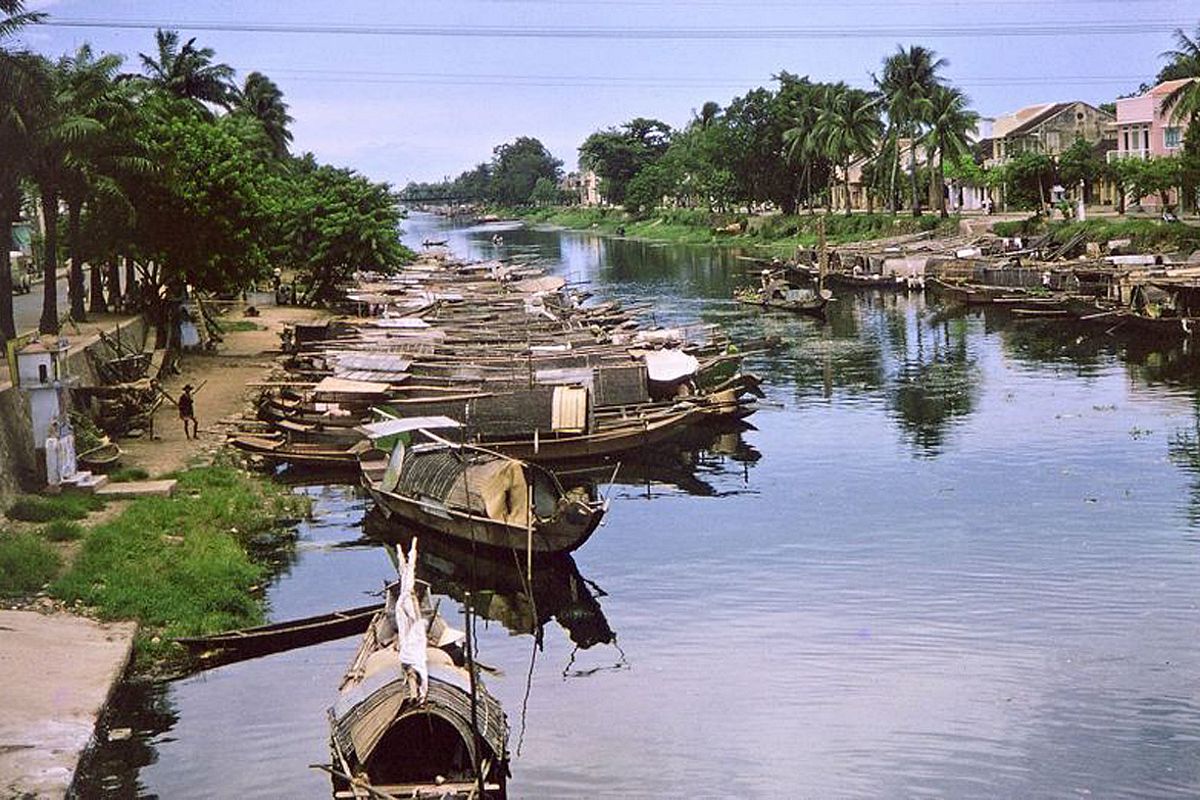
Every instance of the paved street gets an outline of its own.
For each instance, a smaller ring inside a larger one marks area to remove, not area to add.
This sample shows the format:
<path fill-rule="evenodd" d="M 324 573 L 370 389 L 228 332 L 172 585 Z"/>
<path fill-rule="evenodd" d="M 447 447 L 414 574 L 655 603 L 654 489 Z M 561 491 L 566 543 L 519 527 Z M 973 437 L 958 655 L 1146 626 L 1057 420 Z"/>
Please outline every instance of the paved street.
<path fill-rule="evenodd" d="M 18 333 L 25 332 L 37 328 L 41 315 L 43 291 L 43 284 L 39 281 L 34 284 L 31 293 L 23 295 L 14 295 L 13 299 L 15 323 Z M 60 276 L 58 280 L 58 312 L 61 319 L 68 311 L 67 299 L 68 284 L 65 270 L 60 270 Z M 84 268 L 84 275 L 85 287 L 89 278 L 89 268 Z"/>

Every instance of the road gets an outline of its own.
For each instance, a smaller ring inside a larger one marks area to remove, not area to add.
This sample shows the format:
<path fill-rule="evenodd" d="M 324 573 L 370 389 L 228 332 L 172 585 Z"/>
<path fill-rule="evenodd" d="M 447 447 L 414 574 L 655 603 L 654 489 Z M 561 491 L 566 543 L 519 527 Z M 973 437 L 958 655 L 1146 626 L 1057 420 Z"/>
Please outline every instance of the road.
<path fill-rule="evenodd" d="M 41 280 L 33 283 L 32 292 L 22 295 L 14 295 L 13 300 L 15 324 L 16 330 L 21 333 L 37 329 L 40 320 L 42 308 L 43 286 Z M 70 310 L 67 301 L 68 283 L 65 270 L 60 270 L 60 275 L 57 286 L 58 294 L 58 312 L 60 319 Z M 84 268 L 84 286 L 88 285 L 90 269 Z"/>

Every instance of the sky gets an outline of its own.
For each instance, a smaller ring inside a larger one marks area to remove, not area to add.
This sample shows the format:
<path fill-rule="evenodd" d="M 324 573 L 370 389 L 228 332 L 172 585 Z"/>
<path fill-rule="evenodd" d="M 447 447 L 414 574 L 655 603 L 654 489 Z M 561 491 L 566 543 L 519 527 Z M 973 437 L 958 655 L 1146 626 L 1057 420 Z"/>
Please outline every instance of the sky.
<path fill-rule="evenodd" d="M 88 41 L 95 49 L 125 55 L 127 71 L 140 71 L 139 53 L 153 53 L 153 27 L 173 28 L 216 51 L 216 59 L 235 67 L 240 78 L 257 69 L 277 82 L 291 107 L 295 152 L 311 151 L 320 159 L 397 185 L 452 177 L 491 157 L 494 146 L 524 135 L 538 138 L 570 169 L 576 168 L 578 145 L 592 132 L 644 115 L 682 127 L 708 99 L 723 105 L 782 71 L 866 87 L 885 56 L 901 45 L 922 44 L 949 61 L 943 76 L 964 90 L 982 116 L 995 116 L 1034 103 L 1080 99 L 1098 105 L 1154 79 L 1178 27 L 1193 35 L 1200 24 L 1198 0 L 633 0 L 275 0 L 27 0 L 27 7 L 49 13 L 48 24 L 26 29 L 21 38 L 29 48 L 55 58 Z"/>

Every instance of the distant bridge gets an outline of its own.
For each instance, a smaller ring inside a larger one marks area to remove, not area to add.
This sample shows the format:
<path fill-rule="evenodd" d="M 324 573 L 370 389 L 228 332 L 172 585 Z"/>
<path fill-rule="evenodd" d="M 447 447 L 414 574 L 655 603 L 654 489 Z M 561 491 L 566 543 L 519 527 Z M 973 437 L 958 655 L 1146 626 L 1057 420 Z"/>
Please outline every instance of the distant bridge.
<path fill-rule="evenodd" d="M 469 197 L 449 189 L 430 188 L 426 189 L 403 190 L 398 195 L 401 202 L 410 203 L 467 203 L 480 201 L 478 197 Z"/>

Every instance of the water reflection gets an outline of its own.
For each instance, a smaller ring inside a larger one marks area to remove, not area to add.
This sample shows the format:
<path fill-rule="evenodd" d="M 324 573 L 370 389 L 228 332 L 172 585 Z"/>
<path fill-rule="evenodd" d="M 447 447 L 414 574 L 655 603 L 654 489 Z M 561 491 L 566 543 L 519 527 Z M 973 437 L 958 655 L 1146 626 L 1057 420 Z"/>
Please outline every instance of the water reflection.
<path fill-rule="evenodd" d="M 544 626 L 552 620 L 557 621 L 577 647 L 584 649 L 614 642 L 616 637 L 596 597 L 606 593 L 581 575 L 573 558 L 565 554 L 538 557 L 534 560 L 531 573 L 527 573 L 524 552 L 472 548 L 470 544 L 402 528 L 374 510 L 364 518 L 363 531 L 374 539 L 407 549 L 415 535 L 419 540 L 417 578 L 428 582 L 434 594 L 447 596 L 469 607 L 482 618 L 499 623 L 513 635 L 532 634 L 539 643 L 544 639 Z"/>

